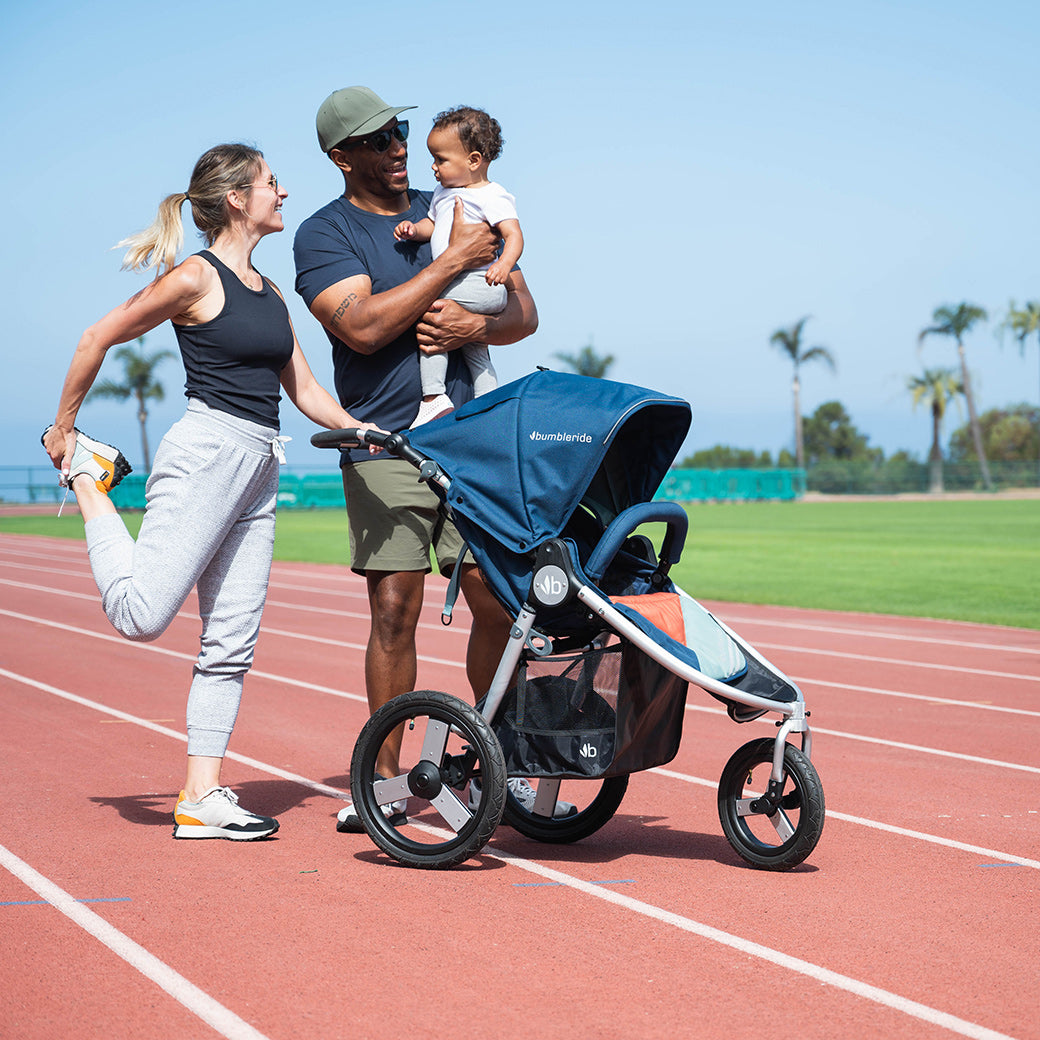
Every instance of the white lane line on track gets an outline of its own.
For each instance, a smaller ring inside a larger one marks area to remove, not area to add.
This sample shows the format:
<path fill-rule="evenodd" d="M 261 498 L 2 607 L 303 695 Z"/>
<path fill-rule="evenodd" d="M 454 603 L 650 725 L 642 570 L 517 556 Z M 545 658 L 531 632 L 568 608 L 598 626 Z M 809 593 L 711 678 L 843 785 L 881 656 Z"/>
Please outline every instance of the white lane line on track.
<path fill-rule="evenodd" d="M 262 625 L 262 631 L 285 638 L 303 640 L 336 647 L 364 652 L 366 648 L 366 644 L 357 644 L 325 637 L 312 636 L 306 633 L 299 633 L 273 628 L 267 625 Z M 416 659 L 425 663 L 464 669 L 466 664 L 455 659 L 445 659 L 419 654 Z"/>
<path fill-rule="evenodd" d="M 1040 674 L 1019 674 L 992 670 L 978 669 L 955 665 L 924 662 L 907 659 L 897 659 L 816 648 L 802 647 L 755 641 L 752 645 L 759 649 L 778 650 L 801 654 L 811 654 L 865 662 L 876 664 L 888 664 L 900 666 L 952 672 L 959 674 L 967 674 L 998 678 L 1004 678 L 1019 681 L 1040 682 Z"/>
<path fill-rule="evenodd" d="M 350 612 L 330 607 L 319 607 L 271 599 L 270 596 L 266 601 L 268 606 L 306 613 L 359 620 L 368 622 L 372 619 L 369 612 Z M 468 625 L 445 626 L 439 623 L 419 621 L 418 629 L 450 635 L 456 635 L 468 638 L 469 632 Z M 299 638 L 306 638 L 302 633 Z"/>
<path fill-rule="evenodd" d="M 136 725 L 183 743 L 187 743 L 187 734 L 122 711 L 31 678 L 0 668 L 0 676 L 79 705 Z M 346 800 L 348 796 L 343 790 L 327 785 L 231 751 L 227 751 L 224 757 L 312 789 L 319 793 Z"/>
<path fill-rule="evenodd" d="M 46 549 L 41 548 L 37 542 L 32 540 L 18 541 L 18 536 L 0 534 L 0 558 L 7 556 L 23 557 L 61 563 L 70 562 L 86 562 L 87 557 L 85 541 L 81 539 L 59 539 L 47 545 Z M 329 569 L 325 572 L 304 570 L 283 561 L 274 561 L 274 569 L 281 575 L 319 581 L 334 581 L 344 585 L 354 585 L 364 593 L 366 586 L 364 578 L 351 572 L 345 565 L 326 565 Z M 23 543 L 25 548 L 16 548 Z"/>
<path fill-rule="evenodd" d="M 488 854 L 528 872 L 630 911 L 788 970 L 912 1017 L 976 1040 L 1012 1040 L 1008 1036 L 913 1000 L 710 926 L 646 903 L 605 887 L 599 886 L 505 852 L 496 850 Z"/>
<path fill-rule="evenodd" d="M 363 600 L 367 605 L 368 601 L 367 591 L 356 592 L 344 590 L 315 588 L 310 586 L 291 584 L 272 579 L 269 584 L 271 588 L 283 590 L 304 592 L 313 595 L 323 595 L 338 598 L 348 597 Z M 445 589 L 431 589 L 427 586 L 424 591 L 423 608 L 443 609 Z M 453 618 L 470 617 L 470 610 L 461 595 L 453 609 Z M 345 616 L 369 618 L 370 613 L 358 614 L 347 613 Z M 296 608 L 297 604 L 282 602 L 281 606 Z"/>
<path fill-rule="evenodd" d="M 101 640 L 182 660 L 193 662 L 197 660 L 197 655 L 160 647 L 147 643 L 135 643 L 116 635 L 92 631 L 49 620 L 0 609 L 0 616 L 6 616 L 56 629 L 66 633 L 72 633 L 86 636 L 93 640 Z M 368 701 L 366 696 L 332 688 L 321 685 L 261 671 L 254 668 L 248 674 L 282 684 L 332 695 L 340 698 L 357 701 L 367 705 Z M 0 674 L 6 674 L 1 668 Z"/>
<path fill-rule="evenodd" d="M 277 607 L 300 612 L 365 621 L 370 621 L 370 613 L 350 612 L 330 607 L 319 607 L 276 600 L 268 597 L 266 601 L 266 607 Z M 77 592 L 69 590 L 0 578 L 0 585 L 48 594 L 98 603 L 98 594 Z M 438 623 L 420 621 L 418 625 L 419 630 L 469 637 L 469 629 L 463 624 L 455 626 L 444 626 Z M 181 611 L 175 617 L 198 620 L 198 614 L 191 612 Z M 305 634 L 301 634 L 296 638 L 308 638 Z M 77 573 L 75 577 L 89 577 Z M 465 623 L 465 617 L 460 617 L 459 620 Z"/>
<path fill-rule="evenodd" d="M 900 742 L 878 737 L 828 729 L 814 725 L 811 727 L 813 735 L 824 735 L 887 747 L 950 758 L 957 760 L 1001 768 L 1040 774 L 1040 767 L 992 759 L 931 747 Z M 708 705 L 686 703 L 684 710 L 722 716 L 726 714 L 726 710 Z M 752 721 L 752 725 L 759 723 L 772 726 L 775 721 L 764 718 Z"/>
<path fill-rule="evenodd" d="M 926 694 L 917 694 L 880 688 L 841 683 L 815 678 L 791 676 L 793 680 L 801 686 L 815 685 L 830 688 L 920 701 L 947 706 L 999 712 L 1031 717 L 1040 717 L 1040 711 L 1035 711 L 980 702 L 963 701 L 955 699 L 938 697 Z"/>
<path fill-rule="evenodd" d="M 911 830 L 838 812 L 828 807 L 827 815 L 835 818 L 929 843 L 953 848 L 983 857 L 1040 869 L 1040 861 L 983 847 L 955 841 L 944 837 Z M 0 668 L 0 676 L 77 704 L 134 724 L 185 743 L 188 737 L 180 732 L 31 678 Z M 257 769 L 303 785 L 321 793 L 340 798 L 348 798 L 345 792 L 228 750 L 226 757 Z M 684 782 L 717 790 L 717 782 L 681 773 L 662 767 L 657 767 L 647 771 Z"/>
<path fill-rule="evenodd" d="M 50 574 L 74 577 L 84 579 L 90 579 L 90 574 L 89 570 L 82 569 L 78 570 L 70 570 L 54 567 L 42 567 L 37 565 L 20 563 L 13 563 L 9 561 L 3 561 L 3 567 L 14 570 L 28 571 L 34 574 Z"/>
<path fill-rule="evenodd" d="M 840 731 L 821 728 L 813 726 L 813 733 L 884 746 L 904 750 L 950 758 L 960 761 L 1031 773 L 1040 774 L 1040 767 L 992 759 L 901 742 L 883 739 Z"/>
<path fill-rule="evenodd" d="M 976 1040 L 1014 1040 L 1011 1037 L 902 996 L 680 915 L 630 897 L 505 851 L 485 848 L 483 854 L 591 897 L 612 903 L 624 909 L 815 980 L 874 1003 Z M 0 674 L 39 689 L 143 725 L 148 729 L 173 735 L 179 740 L 186 741 L 186 736 L 74 695 L 0 669 Z M 940 839 L 938 843 L 1011 861 L 1012 857 L 988 850 L 976 850 Z M 282 777 L 284 772 L 254 760 L 246 760 L 234 755 L 238 761 L 248 761 L 256 768 Z M 707 781 L 655 769 L 653 772 L 711 786 Z M 310 781 L 304 781 L 306 786 L 316 789 L 334 790 Z M 442 833 L 435 828 L 419 825 L 423 830 L 435 834 Z M 61 894 L 75 906 L 85 910 L 66 893 Z M 1026 861 L 1026 865 L 1040 867 L 1040 863 Z"/>
<path fill-rule="evenodd" d="M 188 661 L 196 661 L 196 655 L 143 643 L 130 642 L 117 635 L 98 632 L 11 611 L 0 609 L 0 616 L 6 616 L 69 633 L 73 633 L 175 658 Z M 814 727 L 812 732 L 858 741 L 892 747 L 1019 771 L 1040 772 L 1036 767 L 977 757 L 961 753 L 891 741 L 881 738 L 846 733 Z M 255 669 L 250 669 L 250 675 L 284 685 L 305 689 L 367 704 L 366 696 Z M 464 669 L 464 663 L 419 655 L 419 660 L 426 663 Z M 687 703 L 686 710 L 721 715 L 725 714 L 724 710 L 712 706 Z M 357 644 L 349 644 L 321 638 L 321 642 L 357 650 L 364 648 Z M 318 637 L 299 636 L 298 638 L 314 639 Z"/>
<path fill-rule="evenodd" d="M 742 617 L 730 613 L 713 612 L 733 628 L 744 625 L 756 625 L 762 627 L 812 631 L 843 636 L 870 638 L 961 648 L 1033 655 L 1040 655 L 1040 648 L 1007 645 L 940 638 L 933 636 L 919 637 L 905 634 L 855 628 L 846 628 L 810 623 L 803 623 L 762 618 Z M 878 616 L 893 622 L 899 622 L 899 618 L 890 615 Z M 908 621 L 935 619 L 918 619 L 908 618 Z M 959 622 L 948 622 L 955 625 Z"/>
<path fill-rule="evenodd" d="M 941 836 L 909 829 L 840 812 L 826 807 L 826 818 L 831 818 L 880 831 L 992 859 L 1040 870 L 1040 860 L 1030 858 L 974 845 Z M 716 782 L 682 773 L 662 767 L 655 767 L 647 771 L 679 781 L 716 790 L 718 786 Z"/>
<path fill-rule="evenodd" d="M 972 650 L 1022 654 L 1040 656 L 1040 648 L 1025 647 L 967 640 L 956 640 L 931 636 L 920 636 L 817 624 L 749 617 L 717 611 L 717 616 L 736 629 L 741 625 L 813 631 L 844 636 L 883 639 Z M 332 590 L 308 585 L 300 585 L 283 582 L 274 577 L 271 581 L 272 587 L 324 595 L 337 595 L 368 600 L 363 580 L 357 575 L 315 574 L 288 568 L 276 561 L 272 575 L 298 574 L 307 579 L 336 580 L 357 586 L 359 591 L 347 589 Z M 917 619 L 910 617 L 902 619 L 894 615 L 877 615 L 883 622 L 918 621 L 955 625 L 962 624 L 982 628 L 988 627 L 972 622 L 945 621 L 941 619 Z M 21 555 L 67 562 L 64 557 L 13 550 L 3 547 L 9 555 Z M 443 592 L 438 595 L 426 595 L 426 606 L 437 606 L 443 602 Z M 53 573 L 83 576 L 82 572 L 54 571 Z M 466 605 L 460 600 L 455 613 L 465 612 Z M 287 607 L 299 607 L 294 604 L 282 603 Z M 865 658 L 885 662 L 884 658 Z M 44 568 L 29 568 L 35 570 L 52 571 Z M 349 614 L 345 616 L 369 616 Z M 11 563 L 12 567 L 23 566 Z M 996 629 L 1001 626 L 987 626 Z"/>
<path fill-rule="evenodd" d="M 922 662 L 909 659 L 894 659 L 855 654 L 842 651 L 764 643 L 752 644 L 761 649 L 779 650 L 792 653 L 820 655 L 840 659 L 944 671 L 1040 683 L 1040 675 L 1029 675 Z M 267 606 L 307 613 L 368 621 L 371 616 L 366 613 L 353 613 L 330 607 L 321 607 L 275 600 L 268 597 Z M 28 590 L 83 599 L 96 599 L 96 596 L 0 578 L 0 584 Z M 470 630 L 465 625 L 455 626 L 445 626 L 435 623 L 419 622 L 418 629 L 450 635 L 468 636 Z M 181 612 L 178 616 L 191 617 L 196 615 Z M 308 638 L 304 633 L 296 638 Z M 73 572 L 58 572 L 68 574 Z"/>
<path fill-rule="evenodd" d="M 159 987 L 227 1040 L 267 1040 L 266 1036 L 123 933 L 0 844 L 0 864 L 40 897 L 105 946 L 120 958 Z"/>

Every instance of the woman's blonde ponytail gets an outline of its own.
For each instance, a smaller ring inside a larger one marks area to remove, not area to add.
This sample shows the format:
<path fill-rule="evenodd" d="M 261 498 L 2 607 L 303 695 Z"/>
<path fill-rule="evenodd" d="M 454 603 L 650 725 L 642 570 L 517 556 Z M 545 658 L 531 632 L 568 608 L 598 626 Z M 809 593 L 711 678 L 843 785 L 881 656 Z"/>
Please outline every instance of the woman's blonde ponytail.
<path fill-rule="evenodd" d="M 143 270 L 155 268 L 157 276 L 172 268 L 176 262 L 176 257 L 183 243 L 184 233 L 181 212 L 182 203 L 189 198 L 187 193 L 179 192 L 167 196 L 160 204 L 156 218 L 150 227 L 119 242 L 116 248 L 127 248 L 122 265 L 122 269 Z"/>
<path fill-rule="evenodd" d="M 247 189 L 262 166 L 263 156 L 259 150 L 245 144 L 223 144 L 210 149 L 200 157 L 194 168 L 187 192 L 170 194 L 161 203 L 155 220 L 150 227 L 119 242 L 116 248 L 127 248 L 122 265 L 124 269 L 143 270 L 156 268 L 156 278 L 173 267 L 184 239 L 181 207 L 186 200 L 191 202 L 193 221 L 208 245 L 212 245 L 219 233 L 227 226 L 230 219 L 227 202 L 228 191 Z"/>

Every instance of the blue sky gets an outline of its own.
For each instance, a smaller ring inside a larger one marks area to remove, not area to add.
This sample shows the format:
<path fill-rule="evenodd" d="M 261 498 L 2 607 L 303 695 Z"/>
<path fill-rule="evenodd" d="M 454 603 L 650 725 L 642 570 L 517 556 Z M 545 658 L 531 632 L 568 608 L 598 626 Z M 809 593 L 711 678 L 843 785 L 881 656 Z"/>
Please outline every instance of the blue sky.
<path fill-rule="evenodd" d="M 413 104 L 412 185 L 432 186 L 424 134 L 436 112 L 461 102 L 484 107 L 500 120 L 507 144 L 491 173 L 516 195 L 527 244 L 522 262 L 542 323 L 534 338 L 494 352 L 500 379 L 513 379 L 587 343 L 616 357 L 611 377 L 672 392 L 691 401 L 696 419 L 685 451 L 720 443 L 775 452 L 792 444 L 790 365 L 768 342 L 772 332 L 808 314 L 807 342 L 831 348 L 839 370 L 808 366 L 803 373 L 803 412 L 838 398 L 873 445 L 927 454 L 929 415 L 912 409 L 905 383 L 924 366 L 955 365 L 953 345 L 936 338 L 918 354 L 917 336 L 937 306 L 967 300 L 989 309 L 992 320 L 966 339 L 980 410 L 1039 397 L 1037 347 L 998 341 L 996 327 L 1010 300 L 1040 299 L 1037 187 L 1040 153 L 1035 60 L 1040 39 L 1040 6 L 1024 2 L 891 2 L 597 3 L 453 4 L 438 16 L 434 5 L 185 1 L 174 6 L 17 0 L 7 5 L 0 68 L 5 114 L 0 153 L 8 198 L 0 265 L 7 321 L 0 427 L 8 463 L 46 464 L 38 434 L 53 417 L 67 363 L 83 328 L 141 287 L 143 277 L 120 271 L 115 242 L 150 222 L 162 195 L 185 188 L 197 155 L 221 140 L 245 140 L 260 147 L 287 190 L 286 232 L 262 241 L 253 261 L 285 291 L 303 348 L 320 379 L 332 385 L 328 342 L 293 291 L 291 241 L 297 225 L 343 187 L 316 144 L 313 122 L 320 101 L 336 87 L 366 83 L 394 105 Z M 84 406 L 79 425 L 119 444 L 136 465 L 141 454 L 132 405 L 103 401 Z M 179 362 L 160 369 L 168 400 L 152 408 L 152 444 L 184 408 Z M 285 403 L 282 420 L 295 466 L 329 462 L 306 442 L 310 425 Z M 176 348 L 168 325 L 148 335 L 149 348 Z M 954 410 L 947 434 L 964 419 Z"/>

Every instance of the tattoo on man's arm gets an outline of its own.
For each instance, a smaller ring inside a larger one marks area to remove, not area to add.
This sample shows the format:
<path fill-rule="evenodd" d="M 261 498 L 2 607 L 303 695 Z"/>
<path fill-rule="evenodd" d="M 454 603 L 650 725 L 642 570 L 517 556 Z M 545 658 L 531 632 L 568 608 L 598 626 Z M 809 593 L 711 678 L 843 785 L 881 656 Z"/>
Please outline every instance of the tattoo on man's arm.
<path fill-rule="evenodd" d="M 341 302 L 331 317 L 330 324 L 335 327 L 338 327 L 340 321 L 351 304 L 357 300 L 356 294 L 350 293 Z"/>

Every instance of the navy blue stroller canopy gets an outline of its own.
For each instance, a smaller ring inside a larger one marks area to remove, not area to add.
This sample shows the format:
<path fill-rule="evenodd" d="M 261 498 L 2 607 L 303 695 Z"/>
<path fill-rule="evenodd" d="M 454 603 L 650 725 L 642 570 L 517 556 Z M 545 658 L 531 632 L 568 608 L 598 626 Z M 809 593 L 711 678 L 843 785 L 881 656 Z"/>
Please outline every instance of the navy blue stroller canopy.
<path fill-rule="evenodd" d="M 632 385 L 553 371 L 538 371 L 476 399 L 444 418 L 409 431 L 410 443 L 441 465 L 452 480 L 445 497 L 467 541 L 474 542 L 467 530 L 474 524 L 514 553 L 526 553 L 560 533 L 581 504 L 605 527 L 627 507 L 652 499 L 686 437 L 691 421 L 691 407 L 683 400 Z"/>

